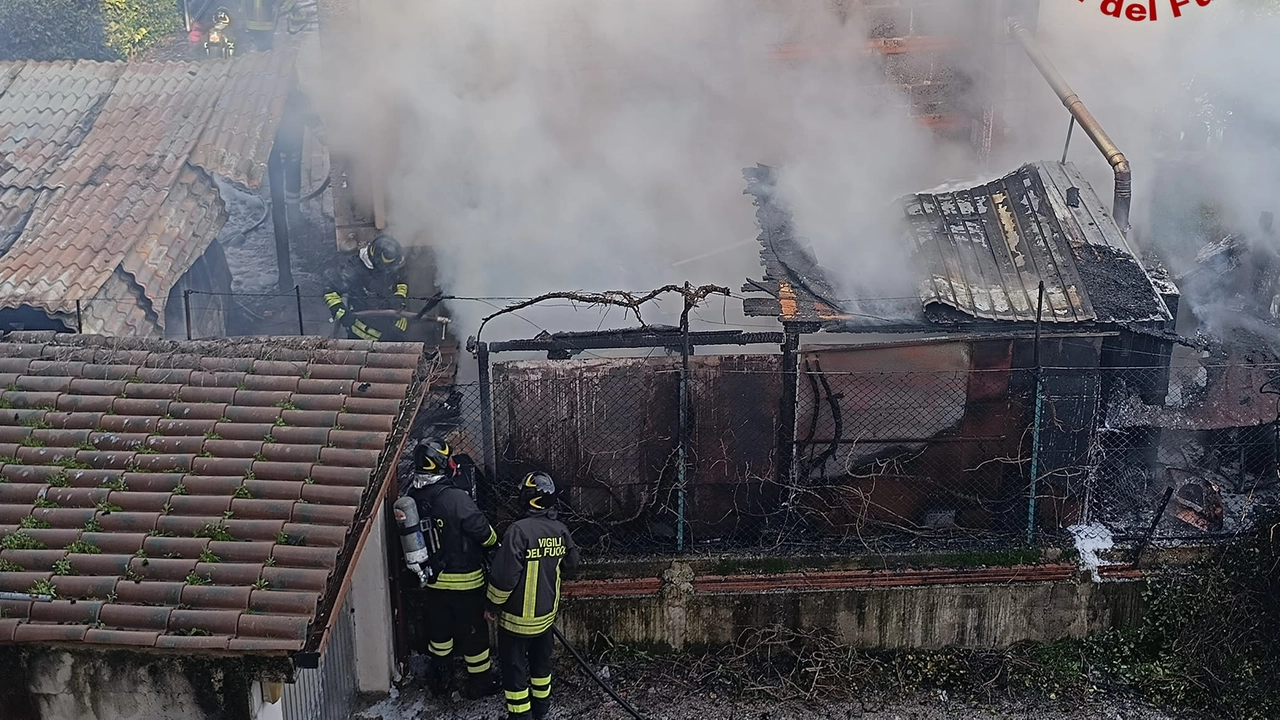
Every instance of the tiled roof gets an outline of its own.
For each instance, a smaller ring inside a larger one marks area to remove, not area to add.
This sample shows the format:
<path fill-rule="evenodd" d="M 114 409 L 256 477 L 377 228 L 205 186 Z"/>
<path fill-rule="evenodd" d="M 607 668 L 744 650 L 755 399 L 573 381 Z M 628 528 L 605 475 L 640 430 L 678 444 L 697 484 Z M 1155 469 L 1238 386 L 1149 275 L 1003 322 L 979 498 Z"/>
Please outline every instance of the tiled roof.
<path fill-rule="evenodd" d="M 85 332 L 119 335 L 158 335 L 164 330 L 164 305 L 172 287 L 210 245 L 227 217 L 210 173 L 250 187 L 260 185 L 288 95 L 295 86 L 294 52 L 253 53 L 230 61 L 126 63 L 66 62 L 0 63 L 0 251 L 0 295 L 3 307 L 32 306 L 65 320 L 81 301 Z M 137 291 L 120 295 L 121 283 Z"/>
<path fill-rule="evenodd" d="M 181 342 L 112 339 L 99 336 L 10 333 L 0 347 L 0 447 L 0 643 L 70 642 L 140 646 L 183 651 L 224 650 L 263 654 L 316 649 L 353 571 L 352 555 L 372 526 L 426 383 L 431 360 L 420 345 L 300 338 Z"/>

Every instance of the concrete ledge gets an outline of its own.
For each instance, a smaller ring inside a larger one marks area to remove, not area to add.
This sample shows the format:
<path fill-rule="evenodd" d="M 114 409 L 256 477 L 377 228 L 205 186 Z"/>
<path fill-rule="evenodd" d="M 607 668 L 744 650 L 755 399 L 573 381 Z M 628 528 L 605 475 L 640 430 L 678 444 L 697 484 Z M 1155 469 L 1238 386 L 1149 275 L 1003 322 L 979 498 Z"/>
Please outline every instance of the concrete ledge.
<path fill-rule="evenodd" d="M 871 649 L 929 649 L 947 646 L 993 649 L 1025 640 L 1049 641 L 1127 625 L 1141 615 L 1140 573 L 1116 569 L 1103 575 L 1108 582 L 1092 583 L 1067 564 L 968 569 L 824 571 L 767 575 L 696 575 L 690 566 L 678 562 L 670 564 L 661 577 L 566 582 L 560 627 L 571 642 L 587 643 L 601 633 L 615 642 L 673 649 L 732 643 L 747 629 L 779 624 L 798 631 L 831 630 L 844 644 Z"/>

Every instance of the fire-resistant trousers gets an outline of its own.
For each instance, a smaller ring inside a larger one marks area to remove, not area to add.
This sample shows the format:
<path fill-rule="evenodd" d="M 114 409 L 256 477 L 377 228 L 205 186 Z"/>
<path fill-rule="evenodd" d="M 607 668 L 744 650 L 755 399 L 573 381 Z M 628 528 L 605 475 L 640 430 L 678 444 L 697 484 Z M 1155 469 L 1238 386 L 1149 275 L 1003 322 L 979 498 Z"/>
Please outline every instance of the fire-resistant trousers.
<path fill-rule="evenodd" d="M 488 627 L 484 615 L 484 588 L 469 590 L 447 590 L 428 588 L 427 593 L 428 604 L 429 652 L 438 661 L 449 657 L 455 649 L 455 641 L 465 660 L 468 673 L 474 675 L 488 672 L 491 668 Z"/>
<path fill-rule="evenodd" d="M 500 628 L 498 632 L 498 652 L 509 720 L 524 720 L 531 717 L 539 720 L 546 717 L 550 710 L 553 640 L 552 632 L 548 631 L 536 636 L 519 635 Z"/>

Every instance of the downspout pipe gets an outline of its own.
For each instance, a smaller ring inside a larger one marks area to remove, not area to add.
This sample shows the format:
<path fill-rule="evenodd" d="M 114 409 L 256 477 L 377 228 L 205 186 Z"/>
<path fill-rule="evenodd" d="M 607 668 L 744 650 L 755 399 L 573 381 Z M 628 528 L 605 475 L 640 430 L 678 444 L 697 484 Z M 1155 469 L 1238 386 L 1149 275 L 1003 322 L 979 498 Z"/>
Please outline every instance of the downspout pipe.
<path fill-rule="evenodd" d="M 1020 44 L 1030 59 L 1076 121 L 1101 152 L 1113 169 L 1114 175 L 1113 217 L 1123 233 L 1128 234 L 1132 193 L 1132 180 L 1129 162 L 1045 54 L 1040 49 L 1032 35 L 1016 21 L 1010 20 L 1007 25 L 1008 31 Z"/>

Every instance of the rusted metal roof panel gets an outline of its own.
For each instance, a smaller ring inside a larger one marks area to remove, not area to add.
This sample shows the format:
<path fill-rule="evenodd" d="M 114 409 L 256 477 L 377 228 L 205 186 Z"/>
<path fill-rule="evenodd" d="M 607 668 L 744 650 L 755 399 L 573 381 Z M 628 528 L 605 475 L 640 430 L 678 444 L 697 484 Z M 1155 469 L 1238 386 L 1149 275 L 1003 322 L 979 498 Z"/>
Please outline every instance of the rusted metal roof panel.
<path fill-rule="evenodd" d="M 917 253 L 926 274 L 919 291 L 924 307 L 940 303 L 973 317 L 995 320 L 1035 322 L 1040 281 L 1045 285 L 1043 317 L 1046 322 L 1085 322 L 1097 319 L 1073 263 L 1066 257 L 1069 252 L 1061 224 L 1046 198 L 1046 190 L 1034 166 L 1028 165 L 998 180 L 974 188 L 935 194 L 914 194 L 904 199 L 904 209 Z"/>
<path fill-rule="evenodd" d="M 265 176 L 268 157 L 274 143 L 275 129 L 281 120 L 288 97 L 296 85 L 296 50 L 282 49 L 267 53 L 258 53 L 242 56 L 228 66 L 224 87 L 219 97 L 216 110 L 206 125 L 189 161 L 196 166 L 250 188 L 259 188 Z"/>
<path fill-rule="evenodd" d="M 31 62 L 11 65 L 8 71 L 0 68 L 0 77 L 13 76 L 11 81 L 0 80 L 3 90 L 0 100 L 0 186 L 30 188 L 47 186 L 51 175 L 82 142 L 95 121 L 97 111 L 108 97 L 124 67 L 124 63 L 77 62 L 60 61 L 48 63 Z M 16 75 L 11 72 L 14 67 L 20 68 Z"/>
<path fill-rule="evenodd" d="M 69 62 L 0 64 L 0 251 L 0 289 L 5 307 L 29 305 L 64 319 L 74 313 L 76 300 L 92 305 L 85 328 L 110 334 L 160 334 L 168 292 L 211 244 L 227 216 L 211 179 L 200 167 L 251 188 L 260 184 L 287 97 L 295 86 L 294 51 L 253 54 L 227 62 L 73 63 Z"/>
<path fill-rule="evenodd" d="M 766 293 L 772 297 L 745 299 L 744 312 L 753 316 L 773 315 L 783 322 L 811 324 L 837 330 L 867 331 L 882 328 L 924 330 L 941 325 L 955 327 L 1035 322 L 1039 282 L 1045 282 L 1044 322 L 1063 324 L 1168 322 L 1173 318 L 1161 295 L 1170 290 L 1153 279 L 1131 249 L 1096 194 L 1072 165 L 1046 162 L 1027 165 L 997 180 L 970 188 L 909 195 L 902 199 L 906 240 L 911 243 L 919 277 L 918 300 L 838 298 L 817 257 L 794 236 L 790 214 L 774 193 L 774 169 L 760 166 L 743 172 L 749 184 L 746 192 L 756 199 L 764 279 L 744 285 L 744 293 Z M 1079 191 L 1079 203 L 1067 203 L 1074 190 Z"/>

